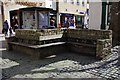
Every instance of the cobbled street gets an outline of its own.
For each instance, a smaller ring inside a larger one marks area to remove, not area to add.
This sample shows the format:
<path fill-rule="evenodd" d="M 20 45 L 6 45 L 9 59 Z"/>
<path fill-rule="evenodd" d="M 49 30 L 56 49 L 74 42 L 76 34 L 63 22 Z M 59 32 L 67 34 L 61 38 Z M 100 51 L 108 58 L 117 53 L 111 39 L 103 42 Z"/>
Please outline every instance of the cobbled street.
<path fill-rule="evenodd" d="M 120 47 L 118 46 L 114 47 L 112 50 L 112 52 L 113 54 L 106 57 L 105 59 L 101 60 L 97 60 L 93 57 L 91 57 L 80 55 L 75 54 L 71 53 L 63 53 L 51 56 L 44 59 L 38 60 L 31 60 L 29 56 L 22 54 L 24 53 L 14 52 L 9 52 L 6 50 L 6 46 L 4 36 L 0 36 L 0 45 L 2 45 L 0 49 L 0 54 L 2 54 L 2 56 L 0 59 L 1 62 L 0 65 L 2 69 L 2 76 L 3 80 L 24 79 L 26 79 L 25 78 L 29 80 L 30 79 L 34 80 L 35 79 L 40 78 L 44 80 L 43 78 L 97 78 L 103 80 L 119 80 L 120 78 L 120 64 L 119 59 L 120 59 L 119 55 L 120 51 Z M 93 80 L 95 79 L 90 79 Z"/>

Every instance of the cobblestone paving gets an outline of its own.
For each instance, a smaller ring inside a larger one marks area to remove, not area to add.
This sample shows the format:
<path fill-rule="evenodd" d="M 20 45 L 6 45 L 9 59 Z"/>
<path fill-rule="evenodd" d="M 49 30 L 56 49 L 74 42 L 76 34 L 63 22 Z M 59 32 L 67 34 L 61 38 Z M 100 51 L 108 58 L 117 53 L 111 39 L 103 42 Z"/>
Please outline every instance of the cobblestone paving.
<path fill-rule="evenodd" d="M 18 52 L 8 52 L 5 47 L 0 48 L 0 56 L 2 53 L 2 57 L 0 58 L 1 64 L 0 62 L 0 66 L 2 69 L 2 74 L 3 80 L 8 79 L 8 80 L 11 79 L 11 80 L 17 78 L 17 80 L 20 78 L 26 78 L 29 80 L 29 79 L 33 79 L 33 80 L 37 78 L 98 78 L 102 80 L 119 80 L 120 78 L 120 64 L 119 59 L 120 47 L 117 46 L 113 48 L 112 51 L 113 54 L 108 56 L 104 59 L 99 61 L 97 60 L 93 57 L 89 57 L 81 55 L 79 55 L 71 53 L 63 53 L 56 55 L 51 56 L 46 58 L 47 59 L 37 60 L 31 60 L 28 56 Z M 3 41 L 1 40 L 4 47 L 4 40 L 5 39 L 1 38 L 0 39 L 3 39 Z M 90 80 L 95 80 L 93 79 L 92 79 Z"/>

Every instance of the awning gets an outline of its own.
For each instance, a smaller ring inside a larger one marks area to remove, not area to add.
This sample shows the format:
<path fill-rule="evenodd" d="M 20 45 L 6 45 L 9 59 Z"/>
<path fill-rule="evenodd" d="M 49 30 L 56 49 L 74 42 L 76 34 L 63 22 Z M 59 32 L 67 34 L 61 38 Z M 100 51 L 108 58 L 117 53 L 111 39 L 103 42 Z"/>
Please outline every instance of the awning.
<path fill-rule="evenodd" d="M 85 14 L 76 13 L 72 12 L 58 12 L 60 13 L 71 14 L 75 15 L 78 16 L 76 15 L 81 16 L 85 16 Z"/>

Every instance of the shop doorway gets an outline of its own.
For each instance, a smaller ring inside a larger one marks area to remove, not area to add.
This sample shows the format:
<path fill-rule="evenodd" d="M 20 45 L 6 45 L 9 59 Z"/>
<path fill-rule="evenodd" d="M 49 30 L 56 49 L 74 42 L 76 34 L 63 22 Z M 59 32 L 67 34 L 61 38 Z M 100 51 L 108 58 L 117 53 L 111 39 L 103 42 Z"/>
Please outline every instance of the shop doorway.
<path fill-rule="evenodd" d="M 60 16 L 61 14 L 60 19 L 61 28 L 62 27 L 66 27 L 67 28 L 71 26 L 74 26 L 73 19 L 74 15 L 73 14 L 69 14 L 61 13 Z"/>
<path fill-rule="evenodd" d="M 48 28 L 57 28 L 57 21 L 56 23 L 57 20 L 56 15 L 50 15 L 50 27 Z"/>
<path fill-rule="evenodd" d="M 13 11 L 10 11 L 10 25 L 12 28 L 15 33 L 16 28 L 17 29 L 20 28 L 19 13 L 19 11 L 17 10 Z"/>
<path fill-rule="evenodd" d="M 84 16 L 75 16 L 75 22 L 76 28 L 82 28 L 83 30 L 84 26 Z"/>

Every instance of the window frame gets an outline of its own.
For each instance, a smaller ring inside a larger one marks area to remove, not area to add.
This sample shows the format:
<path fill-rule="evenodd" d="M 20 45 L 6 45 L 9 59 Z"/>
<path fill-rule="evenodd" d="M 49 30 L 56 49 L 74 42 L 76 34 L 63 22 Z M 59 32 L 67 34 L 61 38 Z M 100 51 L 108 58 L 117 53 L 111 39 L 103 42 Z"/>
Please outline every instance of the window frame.
<path fill-rule="evenodd" d="M 71 0 L 71 4 L 74 4 L 74 0 Z"/>

